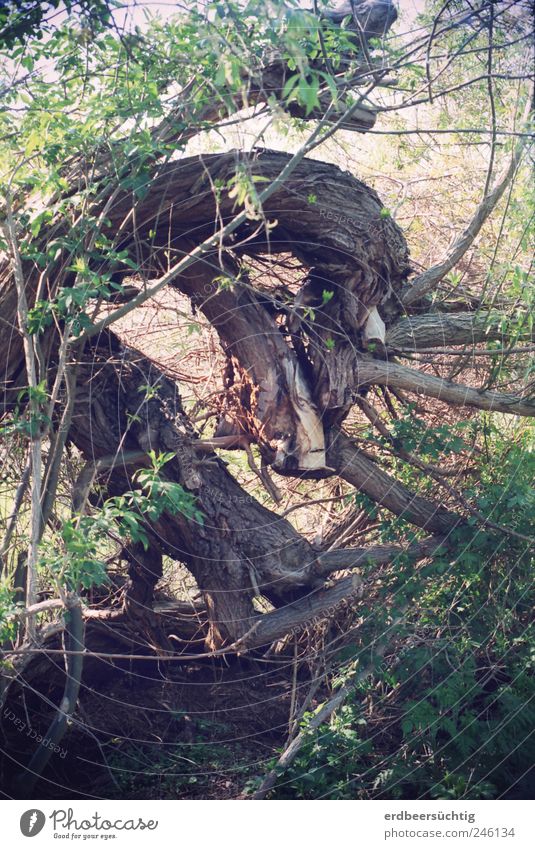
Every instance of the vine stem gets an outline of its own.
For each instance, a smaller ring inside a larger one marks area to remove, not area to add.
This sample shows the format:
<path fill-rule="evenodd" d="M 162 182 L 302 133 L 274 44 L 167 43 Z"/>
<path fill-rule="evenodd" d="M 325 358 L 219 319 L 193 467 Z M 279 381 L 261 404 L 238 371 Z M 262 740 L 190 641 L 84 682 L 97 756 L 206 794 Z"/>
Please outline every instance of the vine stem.
<path fill-rule="evenodd" d="M 31 506 L 30 540 L 28 550 L 26 581 L 26 604 L 29 608 L 37 602 L 37 572 L 38 550 L 41 532 L 41 477 L 42 473 L 40 411 L 40 405 L 37 392 L 39 372 L 37 343 L 28 332 L 28 306 L 21 258 L 17 240 L 16 228 L 12 211 L 11 198 L 8 193 L 6 200 L 6 216 L 4 230 L 11 254 L 13 266 L 13 275 L 17 293 L 17 318 L 22 339 L 28 380 L 30 428 Z M 32 643 L 35 639 L 36 631 L 35 617 L 29 616 L 27 622 L 26 636 Z"/>

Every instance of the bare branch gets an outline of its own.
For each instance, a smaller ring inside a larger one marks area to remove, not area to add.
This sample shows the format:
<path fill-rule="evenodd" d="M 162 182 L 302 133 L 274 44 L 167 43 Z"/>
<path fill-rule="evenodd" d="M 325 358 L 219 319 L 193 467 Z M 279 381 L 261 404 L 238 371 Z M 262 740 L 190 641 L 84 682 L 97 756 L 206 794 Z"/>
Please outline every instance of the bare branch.
<path fill-rule="evenodd" d="M 13 508 L 11 514 L 7 520 L 7 526 L 3 542 L 0 548 L 0 570 L 4 569 L 5 565 L 2 561 L 10 546 L 12 538 L 16 528 L 20 510 L 22 506 L 27 489 L 30 482 L 31 470 L 31 463 L 29 460 L 25 467 L 19 484 L 16 491 L 14 499 Z"/>
<path fill-rule="evenodd" d="M 359 387 L 369 384 L 377 384 L 388 387 L 406 390 L 431 397 L 456 405 L 474 407 L 479 409 L 535 417 L 535 399 L 523 398 L 516 395 L 472 388 L 468 386 L 420 372 L 402 365 L 394 364 L 387 361 L 371 360 L 360 358 L 358 362 L 356 382 Z"/>
<path fill-rule="evenodd" d="M 334 549 L 320 553 L 316 559 L 312 559 L 300 569 L 287 570 L 280 566 L 266 566 L 265 575 L 280 588 L 287 590 L 297 587 L 312 586 L 317 583 L 317 579 L 327 577 L 334 571 L 357 568 L 364 566 L 377 566 L 386 564 L 403 555 L 408 557 L 412 560 L 417 560 L 435 553 L 447 540 L 443 537 L 434 536 L 408 545 L 387 544 L 343 549 Z M 291 608 L 296 608 L 294 603 Z"/>
<path fill-rule="evenodd" d="M 340 476 L 374 501 L 388 509 L 408 522 L 437 534 L 447 533 L 463 521 L 461 517 L 451 512 L 440 505 L 414 493 L 407 487 L 384 471 L 361 451 L 354 444 L 346 434 L 338 432 L 328 453 L 328 462 L 335 467 Z"/>
<path fill-rule="evenodd" d="M 289 634 L 302 632 L 303 628 L 323 619 L 332 617 L 344 606 L 360 598 L 363 592 L 363 579 L 359 576 L 354 574 L 337 582 L 332 588 L 313 592 L 298 601 L 267 614 L 260 615 L 250 629 L 231 646 L 231 650 L 244 651 L 271 644 Z"/>
<path fill-rule="evenodd" d="M 359 670 L 353 679 L 339 689 L 335 695 L 324 704 L 311 720 L 306 730 L 301 730 L 283 752 L 274 768 L 267 773 L 257 791 L 252 795 L 251 799 L 264 799 L 273 788 L 281 771 L 289 767 L 295 758 L 304 743 L 309 737 L 309 733 L 315 730 L 330 718 L 334 712 L 341 707 L 347 697 L 354 692 L 358 683 L 366 679 L 373 671 L 373 666 L 371 665 Z M 373 640 L 370 644 L 375 659 L 383 657 L 387 648 L 390 635 L 394 634 L 403 617 L 397 617 L 387 630 L 383 632 L 381 641 Z"/>
<path fill-rule="evenodd" d="M 413 560 L 417 560 L 435 554 L 442 545 L 446 544 L 446 540 L 439 537 L 430 537 L 424 540 L 405 546 L 390 544 L 345 549 L 336 549 L 326 552 L 319 557 L 320 564 L 325 570 L 324 575 L 336 570 L 360 567 L 366 565 L 383 565 L 391 562 L 401 555 L 406 556 Z"/>

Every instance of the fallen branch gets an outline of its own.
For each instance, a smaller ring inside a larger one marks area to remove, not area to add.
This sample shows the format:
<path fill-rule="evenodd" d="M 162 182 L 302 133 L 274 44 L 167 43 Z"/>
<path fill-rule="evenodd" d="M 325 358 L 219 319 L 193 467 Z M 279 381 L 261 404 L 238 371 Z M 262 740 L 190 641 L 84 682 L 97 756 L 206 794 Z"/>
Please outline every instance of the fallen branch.
<path fill-rule="evenodd" d="M 361 598 L 363 591 L 363 579 L 356 574 L 337 581 L 332 588 L 314 591 L 309 595 L 270 613 L 261 615 L 247 632 L 230 646 L 230 650 L 241 652 L 269 645 L 287 635 L 300 633 L 304 628 L 324 619 L 333 617 L 341 607 Z"/>
<path fill-rule="evenodd" d="M 310 739 L 311 732 L 313 732 L 329 719 L 336 710 L 340 708 L 348 696 L 354 693 L 357 684 L 369 677 L 373 672 L 375 666 L 371 664 L 359 671 L 349 683 L 342 686 L 334 696 L 326 702 L 310 721 L 306 729 L 300 731 L 285 749 L 279 758 L 275 767 L 269 771 L 262 781 L 258 789 L 249 797 L 244 794 L 241 798 L 248 798 L 254 800 L 264 799 L 274 787 L 281 773 L 291 765 L 305 742 Z M 383 639 L 374 652 L 375 658 L 383 658 L 388 644 L 388 639 Z M 386 631 L 392 632 L 400 623 L 403 617 L 398 617 Z M 377 638 L 370 643 L 370 649 L 377 642 Z"/>

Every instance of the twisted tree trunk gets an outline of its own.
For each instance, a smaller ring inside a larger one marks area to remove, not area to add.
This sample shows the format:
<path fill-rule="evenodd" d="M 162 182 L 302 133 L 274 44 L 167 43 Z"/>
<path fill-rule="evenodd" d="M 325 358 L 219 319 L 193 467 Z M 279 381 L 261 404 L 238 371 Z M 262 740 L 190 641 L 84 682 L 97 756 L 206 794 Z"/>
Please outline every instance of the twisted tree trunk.
<path fill-rule="evenodd" d="M 377 194 L 352 176 L 324 163 L 305 159 L 264 205 L 260 219 L 245 221 L 217 252 L 207 253 L 173 281 L 214 326 L 233 369 L 217 436 L 226 435 L 226 445 L 239 449 L 249 442 L 257 443 L 266 464 L 287 475 L 340 476 L 376 502 L 431 534 L 447 534 L 461 518 L 407 489 L 356 448 L 347 437 L 336 430 L 352 406 L 356 391 L 371 384 L 400 387 L 476 407 L 533 415 L 532 403 L 498 393 L 484 393 L 375 358 L 368 350 L 370 314 L 402 289 L 410 267 L 404 235 L 384 211 Z M 68 436 L 91 463 L 116 455 L 138 457 L 132 465 L 115 464 L 105 472 L 109 492 L 115 495 L 128 489 L 131 474 L 149 449 L 172 451 L 176 456 L 167 473 L 196 495 L 204 520 L 202 526 L 179 515 L 165 515 L 150 527 L 155 544 L 147 562 L 130 552 L 129 612 L 149 607 L 163 552 L 188 565 L 203 593 L 210 622 L 210 646 L 240 639 L 254 627 L 256 633 L 274 634 L 292 619 L 282 615 L 259 628 L 253 598 L 260 593 L 276 607 L 320 591 L 327 573 L 318 563 L 319 554 L 288 523 L 250 497 L 227 472 L 223 463 L 200 443 L 183 410 L 176 386 L 144 356 L 124 347 L 108 330 L 86 341 L 78 354 L 76 394 Z M 107 211 L 103 232 L 116 238 L 116 247 L 136 257 L 142 282 L 165 270 L 174 256 L 184 256 L 233 216 L 234 201 L 225 188 L 238 167 L 253 177 L 275 181 L 290 157 L 267 150 L 248 156 L 236 153 L 181 159 L 163 168 L 142 197 L 119 191 Z M 282 303 L 273 292 L 256 290 L 241 268 L 245 258 L 291 252 L 304 269 L 304 282 L 292 301 Z M 407 327 L 425 343 L 431 327 L 451 327 L 455 342 L 482 332 L 482 318 L 421 316 L 399 320 L 386 308 L 382 317 L 390 326 L 384 343 L 399 346 Z M 25 378 L 19 336 L 4 335 L 6 374 L 4 409 L 14 404 Z M 346 592 L 337 585 L 332 595 L 301 603 L 293 621 L 301 625 Z M 0 298 L 4 323 L 15 327 L 15 308 L 9 266 L 3 267 Z M 46 332 L 41 346 L 48 352 L 48 380 L 51 385 L 59 359 L 60 339 L 54 326 Z M 44 287 L 51 299 L 58 284 L 74 285 L 72 271 L 56 275 L 50 266 Z M 44 281 L 27 265 L 27 295 L 30 301 Z M 51 234 L 56 238 L 65 226 L 59 221 Z M 140 388 L 153 387 L 149 401 Z M 115 269 L 116 281 L 128 272 Z M 59 270 L 68 259 L 58 258 Z"/>

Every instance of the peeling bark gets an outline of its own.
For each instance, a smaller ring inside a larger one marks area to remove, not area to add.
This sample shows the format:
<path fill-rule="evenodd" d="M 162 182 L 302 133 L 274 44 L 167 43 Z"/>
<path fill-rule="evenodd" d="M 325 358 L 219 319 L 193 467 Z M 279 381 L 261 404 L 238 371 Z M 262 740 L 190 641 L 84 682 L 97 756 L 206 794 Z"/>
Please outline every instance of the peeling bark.
<path fill-rule="evenodd" d="M 223 286 L 214 281 L 214 270 L 209 263 L 197 263 L 178 279 L 177 285 L 206 316 L 219 335 L 225 351 L 231 362 L 232 384 L 227 387 L 224 418 L 214 436 L 241 435 L 253 439 L 260 447 L 267 462 L 279 471 L 320 470 L 326 466 L 323 426 L 297 358 L 285 341 L 275 321 L 251 289 L 236 279 Z"/>
<path fill-rule="evenodd" d="M 111 333 L 93 348 L 79 380 L 82 388 L 77 396 L 70 437 L 100 472 L 110 494 L 120 494 L 130 487 L 131 473 L 139 464 L 139 450 L 173 451 L 177 456 L 164 471 L 185 486 L 198 479 L 194 492 L 205 520 L 200 524 L 180 515 L 164 515 L 149 527 L 158 549 L 188 565 L 204 596 L 211 627 L 210 646 L 221 645 L 226 639 L 237 640 L 258 620 L 251 601 L 259 591 L 277 605 L 297 601 L 307 587 L 321 586 L 325 577 L 336 568 L 349 568 L 366 562 L 366 550 L 321 554 L 312 548 L 287 521 L 268 510 L 245 492 L 227 472 L 222 462 L 201 443 L 197 451 L 195 434 L 183 412 L 176 386 L 163 376 L 148 359 L 130 349 L 121 348 Z M 440 534 L 454 526 L 456 517 L 415 495 L 393 480 L 367 459 L 363 459 L 346 438 L 339 436 L 331 453 L 340 468 L 340 474 L 380 503 L 404 515 L 406 519 Z M 160 569 L 154 567 L 154 553 L 139 557 L 132 551 L 130 571 L 138 586 L 130 601 L 135 605 L 150 607 L 151 589 Z M 370 559 L 379 563 L 401 552 L 399 548 L 371 548 Z M 125 459 L 111 468 L 106 459 L 120 448 Z M 147 401 L 140 395 L 139 388 L 150 383 L 157 391 Z"/>

